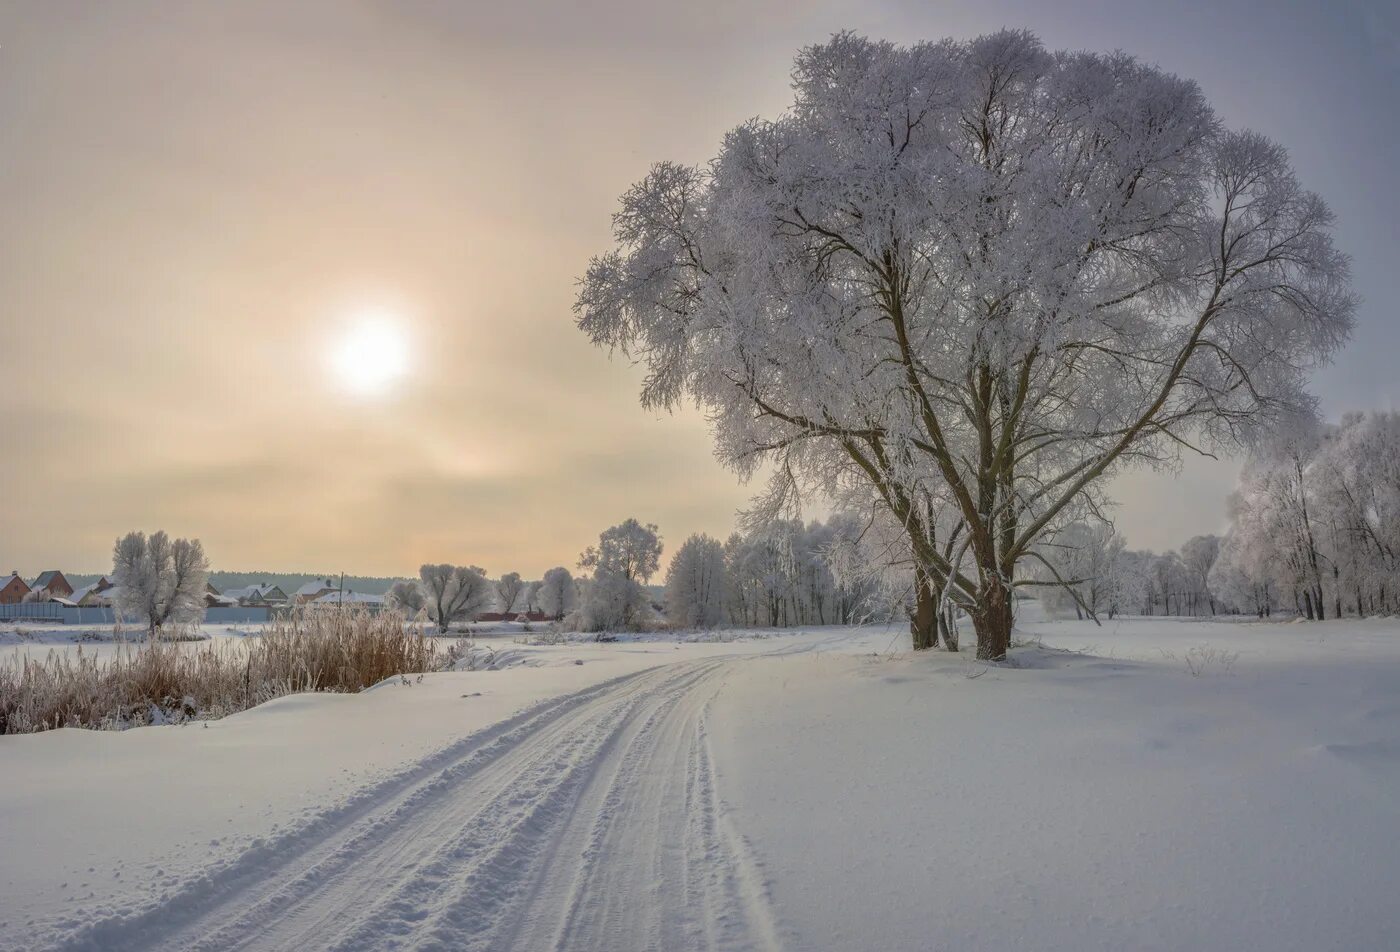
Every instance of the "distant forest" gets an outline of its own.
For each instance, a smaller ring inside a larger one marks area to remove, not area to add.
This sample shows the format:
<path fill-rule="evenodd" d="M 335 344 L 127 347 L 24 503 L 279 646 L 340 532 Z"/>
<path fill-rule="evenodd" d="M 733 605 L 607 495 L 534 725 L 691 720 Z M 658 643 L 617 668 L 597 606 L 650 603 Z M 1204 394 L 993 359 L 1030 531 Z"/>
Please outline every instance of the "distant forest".
<path fill-rule="evenodd" d="M 294 573 L 214 571 L 209 574 L 209 581 L 221 592 L 231 588 L 243 588 L 252 585 L 270 583 L 280 587 L 289 595 L 304 584 L 319 579 L 330 579 L 333 585 L 340 585 L 340 576 L 336 573 Z M 345 590 L 369 594 L 383 595 L 398 578 L 354 576 L 347 575 L 344 580 Z M 96 574 L 64 574 L 75 589 L 95 582 L 100 576 Z"/>

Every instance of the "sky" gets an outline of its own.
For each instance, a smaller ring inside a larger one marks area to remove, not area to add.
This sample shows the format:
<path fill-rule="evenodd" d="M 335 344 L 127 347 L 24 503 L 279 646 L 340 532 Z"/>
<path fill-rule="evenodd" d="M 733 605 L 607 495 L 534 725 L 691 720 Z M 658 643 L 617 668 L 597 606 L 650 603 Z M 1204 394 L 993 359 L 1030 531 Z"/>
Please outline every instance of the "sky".
<path fill-rule="evenodd" d="M 425 0 L 205 3 L 20 1 L 0 4 L 0 567 L 32 575 L 45 568 L 103 571 L 116 536 L 135 527 L 201 538 L 216 569 L 411 574 L 422 561 L 467 563 L 536 577 L 555 564 L 571 565 L 599 531 L 629 516 L 656 523 L 672 548 L 695 530 L 723 536 L 753 491 L 715 463 L 704 418 L 696 411 L 661 416 L 637 406 L 641 369 L 594 349 L 572 323 L 574 287 L 590 256 L 607 249 L 616 198 L 656 160 L 707 161 L 728 129 L 751 116 L 776 116 L 789 102 L 793 53 L 844 28 L 902 43 L 1026 26 L 1053 49 L 1123 50 L 1197 81 L 1229 125 L 1253 127 L 1288 146 L 1301 181 L 1332 203 L 1362 303 L 1352 344 L 1314 382 L 1325 412 L 1397 407 L 1400 277 L 1400 9 L 1390 3 L 934 2 L 453 2 Z M 1222 530 L 1237 461 L 1189 460 L 1180 471 L 1119 478 L 1115 519 L 1133 547 L 1172 548 L 1194 533 Z M 390 349 L 356 330 L 375 320 L 403 333 L 407 376 L 375 389 L 371 358 Z"/>

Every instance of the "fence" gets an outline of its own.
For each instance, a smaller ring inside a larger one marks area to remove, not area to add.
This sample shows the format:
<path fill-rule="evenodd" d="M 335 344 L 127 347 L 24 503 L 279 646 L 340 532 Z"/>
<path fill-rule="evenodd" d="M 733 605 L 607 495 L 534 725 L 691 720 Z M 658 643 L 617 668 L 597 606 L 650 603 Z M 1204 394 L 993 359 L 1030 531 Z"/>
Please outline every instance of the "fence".
<path fill-rule="evenodd" d="M 0 622 L 29 622 L 70 625 L 113 625 L 116 621 L 115 612 L 111 607 L 103 606 L 81 607 L 77 606 L 66 606 L 56 602 L 33 602 L 17 604 L 0 604 Z M 267 606 L 231 606 L 227 607 L 214 607 L 206 609 L 204 621 L 210 624 L 255 624 L 268 622 L 270 611 Z"/>

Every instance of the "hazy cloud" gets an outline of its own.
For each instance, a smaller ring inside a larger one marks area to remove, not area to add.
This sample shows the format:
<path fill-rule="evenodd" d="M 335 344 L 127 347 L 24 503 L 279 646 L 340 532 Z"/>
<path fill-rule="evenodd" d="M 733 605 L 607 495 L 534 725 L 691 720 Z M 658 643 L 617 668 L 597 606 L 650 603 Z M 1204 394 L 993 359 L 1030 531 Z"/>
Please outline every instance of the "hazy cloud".
<path fill-rule="evenodd" d="M 714 462 L 703 420 L 693 411 L 665 419 L 637 408 L 638 370 L 592 349 L 572 325 L 573 285 L 590 255 L 604 249 L 616 197 L 655 160 L 705 161 L 736 122 L 783 108 L 792 53 L 846 26 L 903 41 L 1026 24 L 1054 47 L 1123 48 L 1199 80 L 1231 123 L 1252 125 L 1289 145 L 1303 180 L 1333 202 L 1366 304 L 1354 346 L 1318 381 L 1327 410 L 1394 404 L 1397 223 L 1396 18 L 1381 5 L 1345 13 L 1329 5 L 1199 4 L 1185 11 L 1156 4 L 1029 4 L 719 2 L 704 4 L 365 2 L 5 4 L 0 18 L 0 487 L 23 504 L 0 506 L 0 565 L 103 568 L 115 534 L 139 526 L 201 536 L 218 566 L 402 573 L 431 558 L 534 573 L 573 559 L 601 528 L 631 514 L 657 523 L 673 543 L 695 530 L 724 534 L 749 492 Z M 1220 526 L 1235 464 L 1189 463 L 1180 477 L 1143 475 L 1120 480 L 1118 519 L 1134 544 L 1164 547 Z M 354 400 L 326 376 L 326 355 L 354 309 L 370 303 L 402 313 L 418 359 L 414 374 L 385 401 Z"/>

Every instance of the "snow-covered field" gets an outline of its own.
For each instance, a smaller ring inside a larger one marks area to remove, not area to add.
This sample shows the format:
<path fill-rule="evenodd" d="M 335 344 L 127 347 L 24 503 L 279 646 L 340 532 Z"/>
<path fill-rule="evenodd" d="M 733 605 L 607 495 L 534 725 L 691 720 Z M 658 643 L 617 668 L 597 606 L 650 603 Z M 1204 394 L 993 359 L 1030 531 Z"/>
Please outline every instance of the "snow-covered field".
<path fill-rule="evenodd" d="M 361 695 L 293 695 L 218 722 L 115 732 L 62 731 L 0 738 L 0 948 L 202 949 L 1012 949 L 1353 950 L 1400 948 L 1393 895 L 1400 864 L 1400 622 L 1253 624 L 1138 620 L 1025 623 L 1022 634 L 1039 639 L 996 668 L 939 652 L 911 656 L 899 627 L 750 634 L 730 641 L 681 643 L 672 636 L 618 643 L 522 646 L 500 637 L 496 667 L 386 683 Z"/>

